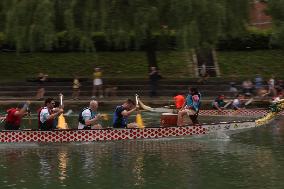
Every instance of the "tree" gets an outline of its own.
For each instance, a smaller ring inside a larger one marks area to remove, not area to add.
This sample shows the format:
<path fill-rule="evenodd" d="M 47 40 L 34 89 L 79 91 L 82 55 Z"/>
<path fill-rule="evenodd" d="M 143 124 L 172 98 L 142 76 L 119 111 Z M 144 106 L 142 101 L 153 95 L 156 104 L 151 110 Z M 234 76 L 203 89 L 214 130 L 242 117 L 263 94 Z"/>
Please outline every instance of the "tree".
<path fill-rule="evenodd" d="M 272 1 L 268 1 L 268 8 L 267 12 L 271 15 L 273 19 L 274 29 L 275 29 L 274 36 L 274 41 L 277 41 L 277 44 L 284 48 L 284 11 L 284 0 L 274 0 Z"/>

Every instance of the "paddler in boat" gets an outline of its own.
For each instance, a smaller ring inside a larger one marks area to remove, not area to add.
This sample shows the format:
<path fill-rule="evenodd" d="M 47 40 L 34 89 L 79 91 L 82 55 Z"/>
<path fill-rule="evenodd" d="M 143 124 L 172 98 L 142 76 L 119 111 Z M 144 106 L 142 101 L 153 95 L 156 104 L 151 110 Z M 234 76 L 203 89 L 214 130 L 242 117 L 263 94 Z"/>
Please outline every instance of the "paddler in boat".
<path fill-rule="evenodd" d="M 184 115 L 188 115 L 190 118 L 193 124 L 194 125 L 198 125 L 199 123 L 197 119 L 198 117 L 199 109 L 201 104 L 200 99 L 201 101 L 201 95 L 196 88 L 190 88 L 190 91 L 183 106 L 179 112 L 178 111 L 178 115 L 177 126 L 184 126 Z"/>
<path fill-rule="evenodd" d="M 226 96 L 222 94 L 218 96 L 212 103 L 213 110 L 214 109 L 215 109 L 221 112 L 224 108 L 225 110 L 225 107 L 224 107 L 226 103 L 224 101 L 225 97 Z"/>
<path fill-rule="evenodd" d="M 54 121 L 59 115 L 63 113 L 63 111 L 62 107 L 54 109 L 56 104 L 53 98 L 47 98 L 45 101 L 45 106 L 40 108 L 38 112 L 38 117 L 39 129 L 42 130 L 46 131 L 49 130 L 53 130 L 54 126 Z"/>
<path fill-rule="evenodd" d="M 113 121 L 113 127 L 116 128 L 136 128 L 138 127 L 137 123 L 133 122 L 134 123 L 128 123 L 128 118 L 132 113 L 136 111 L 138 107 L 136 107 L 134 100 L 128 99 L 121 105 L 116 107 L 114 114 Z"/>
<path fill-rule="evenodd" d="M 244 95 L 240 94 L 236 95 L 238 96 L 233 100 L 231 107 L 232 105 L 232 109 L 237 110 L 239 110 L 244 109 L 243 104 L 244 106 L 244 102 L 245 100 Z"/>
<path fill-rule="evenodd" d="M 5 124 L 4 126 L 5 130 L 18 130 L 20 128 L 22 119 L 24 116 L 28 114 L 29 107 L 30 103 L 28 100 L 26 103 L 22 103 L 20 104 L 15 108 L 11 108 L 7 110 L 7 115 L 5 119 Z"/>
<path fill-rule="evenodd" d="M 101 114 L 97 113 L 98 105 L 98 101 L 94 100 L 93 100 L 89 102 L 89 107 L 83 109 L 79 114 L 79 120 L 78 129 L 86 129 L 84 130 L 91 129 L 102 129 L 101 123 L 100 125 L 99 122 L 103 117 Z"/>

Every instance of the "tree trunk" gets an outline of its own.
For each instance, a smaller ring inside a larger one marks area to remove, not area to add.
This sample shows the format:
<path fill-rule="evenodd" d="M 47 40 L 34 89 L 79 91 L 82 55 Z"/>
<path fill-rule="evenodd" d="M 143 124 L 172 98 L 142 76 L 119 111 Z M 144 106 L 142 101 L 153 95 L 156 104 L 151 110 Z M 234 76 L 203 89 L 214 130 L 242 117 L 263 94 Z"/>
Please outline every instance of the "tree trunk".
<path fill-rule="evenodd" d="M 145 44 L 145 50 L 148 62 L 148 66 L 150 70 L 151 67 L 156 67 L 158 68 L 156 53 L 156 42 L 154 38 L 153 40 L 153 37 L 150 31 L 147 31 L 147 36 Z"/>

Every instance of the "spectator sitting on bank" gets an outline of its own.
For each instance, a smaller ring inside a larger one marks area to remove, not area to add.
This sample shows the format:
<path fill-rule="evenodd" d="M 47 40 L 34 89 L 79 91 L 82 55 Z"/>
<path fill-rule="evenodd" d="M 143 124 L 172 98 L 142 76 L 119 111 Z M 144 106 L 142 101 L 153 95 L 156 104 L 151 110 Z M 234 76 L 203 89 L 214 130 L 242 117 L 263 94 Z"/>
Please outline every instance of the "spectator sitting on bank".
<path fill-rule="evenodd" d="M 36 95 L 36 99 L 39 100 L 43 100 L 45 92 L 44 83 L 47 79 L 48 75 L 43 73 L 39 73 L 37 77 L 38 85 L 38 90 Z"/>
<path fill-rule="evenodd" d="M 106 86 L 104 93 L 105 91 L 105 96 L 108 97 L 112 97 L 117 96 L 117 91 L 118 87 L 108 86 L 107 88 Z"/>
<path fill-rule="evenodd" d="M 236 83 L 234 82 L 230 82 L 230 86 L 229 91 L 232 92 L 234 96 L 236 96 L 238 92 L 238 90 L 236 86 Z"/>
<path fill-rule="evenodd" d="M 73 87 L 72 85 L 73 91 L 72 96 L 73 100 L 78 100 L 79 99 L 80 89 L 81 85 L 77 76 L 76 75 L 73 81 Z"/>
<path fill-rule="evenodd" d="M 277 92 L 275 88 L 275 82 L 274 75 L 272 75 L 270 79 L 268 81 L 268 93 L 273 96 L 276 96 L 277 94 Z"/>
<path fill-rule="evenodd" d="M 257 90 L 262 88 L 263 86 L 263 79 L 262 78 L 258 73 L 255 78 L 255 89 Z"/>
<path fill-rule="evenodd" d="M 243 82 L 242 84 L 243 92 L 245 95 L 246 96 L 251 96 L 252 94 L 253 88 L 253 84 L 249 79 L 244 81 Z"/>
<path fill-rule="evenodd" d="M 258 97 L 261 97 L 262 96 L 267 92 L 264 88 L 263 84 L 263 80 L 261 76 L 262 75 L 257 74 L 255 78 L 255 92 Z"/>
<path fill-rule="evenodd" d="M 278 96 L 273 97 L 273 99 L 272 103 L 276 103 L 280 101 L 283 97 L 283 93 L 281 92 L 280 92 L 276 95 Z"/>
<path fill-rule="evenodd" d="M 277 80 L 275 87 L 275 89 L 277 93 L 278 94 L 282 92 L 283 88 L 283 80 Z"/>

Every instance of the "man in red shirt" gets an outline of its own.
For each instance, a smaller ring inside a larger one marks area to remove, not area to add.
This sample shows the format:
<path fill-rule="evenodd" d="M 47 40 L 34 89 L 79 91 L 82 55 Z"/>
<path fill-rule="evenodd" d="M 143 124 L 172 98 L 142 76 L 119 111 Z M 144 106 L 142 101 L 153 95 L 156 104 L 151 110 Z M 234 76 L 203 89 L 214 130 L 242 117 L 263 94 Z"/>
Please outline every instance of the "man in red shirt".
<path fill-rule="evenodd" d="M 18 130 L 20 127 L 22 119 L 23 116 L 27 115 L 28 111 L 28 108 L 30 103 L 28 100 L 26 103 L 20 104 L 16 107 L 18 108 L 11 108 L 7 110 L 7 114 L 5 122 L 5 124 L 4 128 L 7 130 Z"/>

